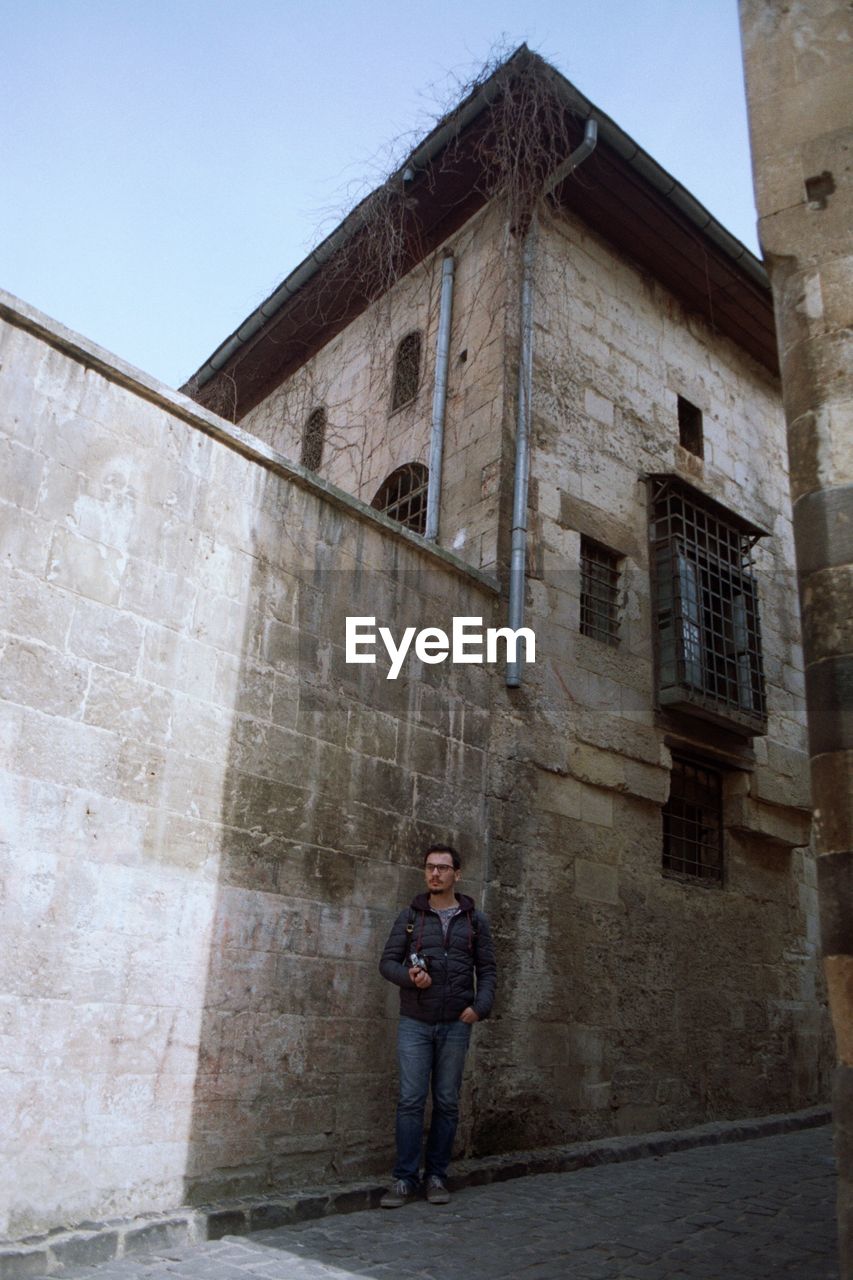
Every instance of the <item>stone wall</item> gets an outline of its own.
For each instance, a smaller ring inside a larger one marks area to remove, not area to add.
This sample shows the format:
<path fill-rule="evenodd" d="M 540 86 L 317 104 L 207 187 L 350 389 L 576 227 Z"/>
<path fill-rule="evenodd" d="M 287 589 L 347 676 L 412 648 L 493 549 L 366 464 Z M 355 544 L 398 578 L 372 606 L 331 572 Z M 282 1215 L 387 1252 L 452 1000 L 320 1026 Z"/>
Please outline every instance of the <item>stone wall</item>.
<path fill-rule="evenodd" d="M 484 1031 L 491 1047 L 479 1088 L 476 1140 L 485 1149 L 565 1140 L 570 1136 L 676 1127 L 709 1118 L 803 1106 L 825 1095 L 831 1046 L 817 960 L 817 903 L 810 830 L 802 667 L 781 407 L 775 380 L 575 219 L 545 217 L 539 234 L 534 307 L 534 413 L 528 553 L 528 623 L 536 629 L 539 660 L 517 695 L 500 694 L 516 713 L 517 736 L 492 741 L 493 900 L 505 963 L 515 978 L 502 999 L 500 1021 Z M 748 741 L 704 723 L 666 716 L 655 708 L 655 661 L 649 579 L 647 474 L 676 473 L 769 532 L 756 553 L 769 718 L 767 735 Z M 714 761 L 723 774 L 724 881 L 716 888 L 662 876 L 662 807 L 669 793 L 672 748 Z M 616 648 L 579 633 L 581 533 L 618 550 L 622 558 L 620 641 Z M 704 460 L 678 444 L 677 395 L 704 411 Z"/>
<path fill-rule="evenodd" d="M 427 840 L 453 838 L 469 851 L 465 885 L 479 895 L 487 843 L 483 839 L 487 689 L 482 669 L 433 667 L 385 680 L 386 666 L 345 666 L 343 615 L 373 613 L 389 625 L 439 623 L 453 614 L 490 614 L 494 589 L 452 558 L 424 548 L 358 504 L 307 480 L 261 444 L 6 298 L 2 333 L 3 533 L 3 880 L 2 923 L 3 1165 L 0 1234 L 17 1237 L 65 1222 L 166 1208 L 183 1201 L 385 1167 L 391 1140 L 395 992 L 377 976 L 377 956 L 393 914 L 422 881 L 411 859 Z"/>
<path fill-rule="evenodd" d="M 818 971 L 815 866 L 811 855 L 803 677 L 779 382 L 576 219 L 542 212 L 534 293 L 534 420 L 528 550 L 528 620 L 536 629 L 539 659 L 516 694 L 495 683 L 489 765 L 490 898 L 513 983 L 482 1039 L 490 1046 L 476 1091 L 475 1140 L 482 1150 L 692 1123 L 712 1117 L 805 1105 L 824 1095 L 830 1050 L 824 996 Z M 750 740 L 657 711 L 649 571 L 647 474 L 673 472 L 768 532 L 755 550 L 769 718 L 767 735 Z M 519 320 L 517 244 L 500 233 L 492 210 L 487 237 L 476 218 L 455 246 L 458 273 L 481 272 L 488 252 L 507 292 L 502 342 L 483 389 L 493 402 L 492 430 L 470 445 L 473 473 L 481 461 L 498 483 L 488 543 L 505 557 L 514 437 L 514 382 Z M 723 772 L 726 867 L 723 888 L 678 882 L 661 875 L 662 817 L 674 747 L 704 756 Z M 394 351 L 388 335 L 409 327 L 414 308 L 427 329 L 437 323 L 437 281 L 442 249 L 305 367 L 343 369 L 368 361 L 370 349 Z M 579 634 L 581 534 L 621 552 L 623 605 L 618 649 Z M 386 417 L 387 384 L 363 381 L 357 397 L 365 455 L 401 448 L 417 437 L 426 458 L 427 415 L 399 438 Z M 703 413 L 703 459 L 678 444 L 677 396 L 687 399 Z M 453 330 L 462 334 L 487 323 L 481 295 L 457 295 Z M 285 401 L 306 374 L 302 371 L 269 398 L 262 411 Z M 442 537 L 459 511 L 445 494 Z M 501 367 L 504 393 L 493 397 Z M 454 423 L 453 380 L 447 418 Z"/>

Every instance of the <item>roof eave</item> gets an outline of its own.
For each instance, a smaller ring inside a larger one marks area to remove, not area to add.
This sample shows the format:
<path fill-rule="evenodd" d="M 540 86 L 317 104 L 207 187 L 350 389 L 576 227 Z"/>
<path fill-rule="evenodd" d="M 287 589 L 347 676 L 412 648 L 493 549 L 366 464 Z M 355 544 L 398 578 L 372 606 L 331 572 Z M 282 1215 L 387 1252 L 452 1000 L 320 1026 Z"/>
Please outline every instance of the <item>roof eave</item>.
<path fill-rule="evenodd" d="M 182 388 L 196 395 L 266 328 L 288 302 L 366 226 L 372 209 L 381 192 L 397 185 L 402 187 L 406 170 L 421 171 L 437 158 L 452 139 L 459 136 L 493 103 L 502 90 L 504 79 L 496 72 L 473 92 L 433 130 L 384 184 L 362 200 L 331 234 L 316 247 L 213 353 Z M 554 68 L 522 44 L 499 69 L 532 60 L 546 71 L 562 103 L 582 122 L 593 115 L 598 125 L 599 140 L 669 204 L 716 248 L 738 273 L 742 275 L 770 299 L 769 279 L 761 262 L 676 180 L 615 123 Z"/>

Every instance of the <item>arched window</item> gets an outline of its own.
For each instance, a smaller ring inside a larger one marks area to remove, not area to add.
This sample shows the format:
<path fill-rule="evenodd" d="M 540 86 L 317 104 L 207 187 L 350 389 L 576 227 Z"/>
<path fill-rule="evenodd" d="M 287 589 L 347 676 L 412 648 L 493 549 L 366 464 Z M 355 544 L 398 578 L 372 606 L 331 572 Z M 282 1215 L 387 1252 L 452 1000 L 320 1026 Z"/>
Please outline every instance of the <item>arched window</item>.
<path fill-rule="evenodd" d="M 387 477 L 376 494 L 370 505 L 415 532 L 423 534 L 425 530 L 428 480 L 428 468 L 420 463 L 408 463 L 398 468 Z"/>
<path fill-rule="evenodd" d="M 413 331 L 402 338 L 396 350 L 394 365 L 391 404 L 391 411 L 396 410 L 413 399 L 417 393 L 420 373 L 422 337 L 420 331 Z"/>
<path fill-rule="evenodd" d="M 325 438 L 327 421 L 327 415 L 324 407 L 317 407 L 310 413 L 303 428 L 300 459 L 301 465 L 312 471 L 318 471 L 321 464 Z"/>

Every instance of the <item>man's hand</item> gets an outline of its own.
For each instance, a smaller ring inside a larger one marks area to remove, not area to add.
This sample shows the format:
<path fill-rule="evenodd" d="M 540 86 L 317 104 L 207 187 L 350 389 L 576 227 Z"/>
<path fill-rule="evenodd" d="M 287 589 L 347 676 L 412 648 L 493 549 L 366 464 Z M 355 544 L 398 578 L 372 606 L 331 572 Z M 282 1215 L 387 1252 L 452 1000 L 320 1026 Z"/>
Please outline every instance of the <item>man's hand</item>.
<path fill-rule="evenodd" d="M 472 1007 L 467 1007 L 460 1015 L 459 1020 L 467 1024 L 472 1024 L 479 1021 L 479 1016 Z"/>
<path fill-rule="evenodd" d="M 432 985 L 432 980 L 430 975 L 423 969 L 419 966 L 412 966 L 409 970 L 409 975 L 414 985 L 420 989 L 426 989 Z"/>

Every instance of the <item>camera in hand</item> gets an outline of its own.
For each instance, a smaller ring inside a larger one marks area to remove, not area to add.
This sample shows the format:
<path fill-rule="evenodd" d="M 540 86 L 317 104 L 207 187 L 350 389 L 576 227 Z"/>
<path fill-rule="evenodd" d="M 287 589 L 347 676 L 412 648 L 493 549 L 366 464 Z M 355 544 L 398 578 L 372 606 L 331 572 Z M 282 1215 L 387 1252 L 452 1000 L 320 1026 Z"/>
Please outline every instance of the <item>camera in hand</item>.
<path fill-rule="evenodd" d="M 429 958 L 414 951 L 409 955 L 409 963 L 410 967 L 417 967 L 425 972 L 429 972 L 430 966 L 430 962 Z"/>

